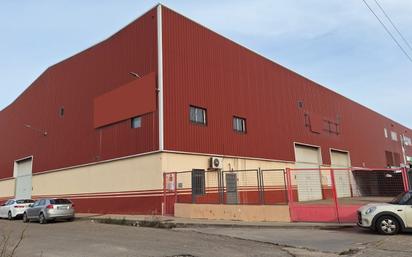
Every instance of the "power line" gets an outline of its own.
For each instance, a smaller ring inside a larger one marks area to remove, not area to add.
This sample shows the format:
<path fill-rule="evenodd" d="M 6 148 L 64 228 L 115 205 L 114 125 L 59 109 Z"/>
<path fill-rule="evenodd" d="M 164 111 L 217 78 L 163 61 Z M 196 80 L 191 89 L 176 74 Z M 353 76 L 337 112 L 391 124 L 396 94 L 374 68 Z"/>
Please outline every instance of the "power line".
<path fill-rule="evenodd" d="M 412 52 L 412 48 L 408 41 L 403 35 L 397 27 L 393 22 L 392 20 L 383 8 L 379 3 L 377 0 L 373 0 L 375 1 L 377 5 L 389 21 L 393 27 L 397 32 L 404 42 L 408 47 Z"/>
<path fill-rule="evenodd" d="M 363 1 L 367 7 L 373 14 L 380 23 L 387 33 L 389 34 L 396 44 L 409 60 L 411 62 L 412 62 L 412 58 L 409 55 L 397 40 L 393 35 L 382 21 L 373 10 L 365 0 L 363 0 Z"/>

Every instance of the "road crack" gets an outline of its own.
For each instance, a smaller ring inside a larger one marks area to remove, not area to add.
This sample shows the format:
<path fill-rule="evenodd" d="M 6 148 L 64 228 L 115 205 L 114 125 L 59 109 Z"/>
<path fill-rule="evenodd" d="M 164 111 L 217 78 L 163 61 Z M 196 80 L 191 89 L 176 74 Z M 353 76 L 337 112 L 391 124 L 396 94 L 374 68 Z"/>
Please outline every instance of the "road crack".
<path fill-rule="evenodd" d="M 330 257 L 347 256 L 351 256 L 363 250 L 363 248 L 350 249 L 340 252 L 335 252 L 323 251 L 310 248 L 306 247 L 296 246 L 265 241 L 252 239 L 248 239 L 230 235 L 215 234 L 197 230 L 173 230 L 171 231 L 181 232 L 188 231 L 206 235 L 213 236 L 228 238 L 252 242 L 265 244 L 275 246 L 283 252 L 287 253 L 290 257 L 308 256 L 319 257 Z"/>

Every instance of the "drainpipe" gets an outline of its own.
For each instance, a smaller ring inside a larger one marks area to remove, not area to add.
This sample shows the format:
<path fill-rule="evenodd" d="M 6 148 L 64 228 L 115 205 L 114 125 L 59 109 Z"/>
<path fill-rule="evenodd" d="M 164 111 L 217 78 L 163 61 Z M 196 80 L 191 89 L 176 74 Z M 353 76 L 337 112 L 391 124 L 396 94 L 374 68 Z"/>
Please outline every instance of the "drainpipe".
<path fill-rule="evenodd" d="M 401 138 L 400 142 L 401 141 L 402 154 L 403 154 L 404 163 L 405 167 L 404 165 L 405 168 L 407 164 L 407 160 L 405 148 L 405 144 L 404 135 L 401 135 L 400 139 Z"/>

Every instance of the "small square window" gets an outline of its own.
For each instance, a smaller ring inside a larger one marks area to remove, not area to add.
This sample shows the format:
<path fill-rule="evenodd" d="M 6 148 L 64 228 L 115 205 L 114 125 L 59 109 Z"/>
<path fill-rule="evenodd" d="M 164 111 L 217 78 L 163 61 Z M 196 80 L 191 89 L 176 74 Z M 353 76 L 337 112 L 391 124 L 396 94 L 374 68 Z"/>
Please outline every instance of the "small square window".
<path fill-rule="evenodd" d="M 192 106 L 190 106 L 190 121 L 194 123 L 202 124 L 206 125 L 207 124 L 206 119 L 206 109 L 198 107 Z"/>
<path fill-rule="evenodd" d="M 412 145 L 412 141 L 410 137 L 404 136 L 403 137 L 403 142 L 405 146 L 411 146 Z"/>
<path fill-rule="evenodd" d="M 392 131 L 391 132 L 391 139 L 394 141 L 398 141 L 398 136 L 396 132 Z"/>
<path fill-rule="evenodd" d="M 135 117 L 131 119 L 131 127 L 134 128 L 140 128 L 142 124 L 141 117 L 139 116 L 140 117 Z"/>
<path fill-rule="evenodd" d="M 245 118 L 235 117 L 237 116 L 233 117 L 233 127 L 234 131 L 244 133 L 246 133 L 246 120 Z"/>

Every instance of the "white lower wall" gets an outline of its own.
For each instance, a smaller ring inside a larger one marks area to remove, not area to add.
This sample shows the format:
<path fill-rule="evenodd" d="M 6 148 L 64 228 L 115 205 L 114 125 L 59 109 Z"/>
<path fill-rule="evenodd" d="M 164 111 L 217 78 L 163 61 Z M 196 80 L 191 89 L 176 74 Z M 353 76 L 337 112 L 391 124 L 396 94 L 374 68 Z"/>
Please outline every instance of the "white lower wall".
<path fill-rule="evenodd" d="M 12 179 L 2 180 L 0 182 L 0 200 L 10 198 L 14 196 L 15 192 L 15 180 L 13 177 Z"/>
<path fill-rule="evenodd" d="M 142 190 L 146 190 L 161 189 L 163 184 L 161 169 L 161 154 L 153 154 L 112 161 L 98 164 L 69 169 L 55 172 L 41 174 L 33 176 L 33 196 L 40 195 L 92 193 L 111 192 L 118 192 Z"/>
<path fill-rule="evenodd" d="M 195 168 L 202 169 L 207 169 L 209 165 L 209 160 L 212 156 L 198 154 L 178 153 L 162 153 L 162 167 L 163 171 L 168 172 L 182 171 L 191 170 Z M 259 169 L 257 168 L 266 169 L 276 169 L 293 168 L 294 164 L 289 162 L 285 162 L 277 161 L 254 159 L 245 157 L 223 157 L 223 170 L 230 170 Z"/>
<path fill-rule="evenodd" d="M 163 153 L 155 153 L 99 163 L 70 168 L 51 172 L 45 172 L 38 174 L 34 174 L 32 179 L 33 197 L 42 196 L 50 196 L 108 193 L 155 190 L 159 192 L 163 189 L 163 172 L 171 172 L 190 171 L 195 168 L 200 169 L 208 169 L 210 156 L 206 155 L 196 154 L 161 152 Z M 260 169 L 278 169 L 293 168 L 295 164 L 284 162 L 231 157 L 224 157 L 223 162 L 224 170 Z M 13 197 L 15 192 L 15 179 L 0 180 L 0 199 Z M 256 180 L 256 176 L 252 173 L 248 174 L 242 174 L 238 176 L 239 182 L 239 186 L 255 186 Z M 268 174 L 266 179 L 272 179 L 271 185 L 275 185 L 283 183 L 283 176 Z M 217 180 L 211 173 L 208 179 L 209 186 L 217 186 Z M 185 186 L 190 186 L 191 180 L 191 172 L 181 181 L 185 181 Z"/>

